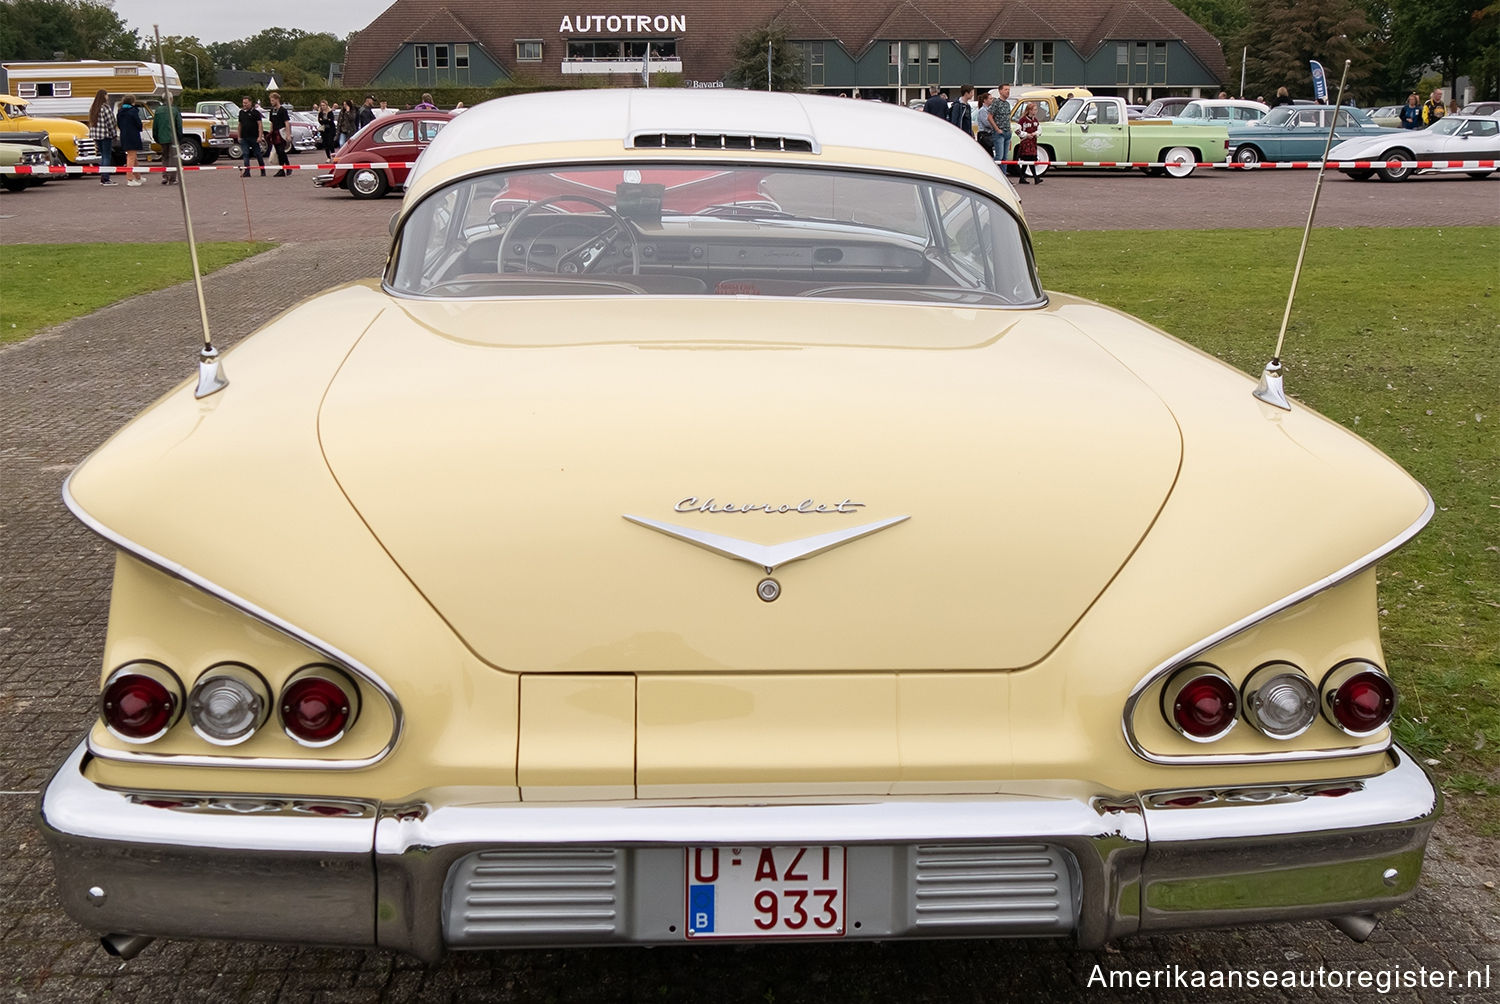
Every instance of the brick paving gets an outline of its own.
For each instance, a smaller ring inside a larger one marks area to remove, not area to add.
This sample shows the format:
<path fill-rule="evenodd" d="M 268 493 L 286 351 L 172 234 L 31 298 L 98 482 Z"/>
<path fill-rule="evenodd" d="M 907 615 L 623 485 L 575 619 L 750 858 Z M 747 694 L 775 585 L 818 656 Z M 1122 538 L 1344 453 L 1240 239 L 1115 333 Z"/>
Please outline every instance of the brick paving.
<path fill-rule="evenodd" d="M 1200 169 L 1187 179 L 1148 178 L 1134 171 L 1055 169 L 1041 186 L 1018 186 L 1030 225 L 1045 230 L 1301 227 L 1305 221 L 1316 172 L 1281 170 L 1252 173 Z M 399 197 L 356 201 L 346 191 L 314 188 L 314 171 L 299 171 L 287 178 L 240 178 L 237 170 L 194 172 L 188 178 L 195 234 L 202 241 L 242 240 L 311 241 L 364 236 L 386 243 L 390 217 L 399 206 Z M 103 187 L 91 178 L 60 180 L 25 192 L 0 195 L 0 240 L 7 244 L 182 239 L 177 191 L 148 176 L 144 187 Z M 1318 226 L 1396 226 L 1500 224 L 1500 174 L 1481 181 L 1458 175 L 1420 177 L 1406 183 L 1356 182 L 1337 173 L 1325 175 L 1317 218 Z"/>
<path fill-rule="evenodd" d="M 1435 832 L 1419 894 L 1359 946 L 1322 922 L 1127 940 L 1114 951 L 1081 952 L 1062 941 L 921 943 L 461 953 L 431 967 L 387 952 L 187 941 L 158 942 L 127 964 L 103 955 L 93 937 L 64 916 L 53 894 L 50 861 L 34 824 L 35 790 L 79 739 L 93 716 L 109 588 L 110 549 L 69 517 L 58 496 L 65 474 L 126 419 L 195 370 L 196 299 L 187 284 L 112 306 L 0 351 L 0 778 L 0 944 L 6 964 L 0 996 L 15 1001 L 270 1001 L 469 1000 L 1044 1001 L 1346 1001 L 1371 999 L 1374 991 L 1325 988 L 1293 991 L 1101 990 L 1090 986 L 1095 975 L 1173 966 L 1225 970 L 1410 969 L 1420 965 L 1487 972 L 1490 987 L 1400 992 L 1390 999 L 1475 1002 L 1500 1000 L 1500 849 L 1450 815 Z M 246 187 L 260 239 L 287 240 L 280 248 L 207 277 L 210 304 L 251 304 L 246 312 L 213 317 L 215 343 L 227 348 L 275 312 L 263 290 L 274 282 L 282 305 L 338 282 L 377 274 L 385 256 L 385 223 L 397 200 L 369 203 L 311 190 L 304 180 L 255 180 Z M 1247 225 L 1204 216 L 1209 209 L 1243 219 L 1244 203 L 1225 186 L 1252 184 L 1285 194 L 1289 173 L 1249 179 L 1216 174 L 1177 182 L 1131 177 L 1075 176 L 1023 192 L 1036 226 L 1069 228 L 1074 213 L 1107 214 L 1115 226 Z M 143 239 L 146 227 L 166 227 L 168 188 L 105 189 L 79 180 L 0 198 L 2 241 Z M 1401 221 L 1417 210 L 1427 223 L 1497 222 L 1494 183 L 1444 179 L 1407 186 L 1361 186 L 1339 178 L 1325 188 L 1359 197 L 1321 219 L 1325 225 Z M 229 205 L 219 215 L 199 209 L 198 233 L 205 239 L 232 239 L 239 179 L 224 174 L 194 190 L 195 205 Z M 1256 226 L 1301 224 L 1261 201 Z M 1210 200 L 1182 198 L 1202 188 Z"/>

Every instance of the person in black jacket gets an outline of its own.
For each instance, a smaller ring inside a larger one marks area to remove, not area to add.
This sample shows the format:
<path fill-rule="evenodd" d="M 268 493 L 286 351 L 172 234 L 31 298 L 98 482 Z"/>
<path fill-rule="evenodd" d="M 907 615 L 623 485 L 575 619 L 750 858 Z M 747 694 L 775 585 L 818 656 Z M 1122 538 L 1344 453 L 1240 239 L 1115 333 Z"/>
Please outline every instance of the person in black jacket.
<path fill-rule="evenodd" d="M 271 107 L 267 116 L 269 125 L 269 139 L 279 167 L 275 177 L 285 177 L 290 176 L 288 154 L 292 141 L 289 110 L 282 104 L 279 92 L 270 92 Z"/>
<path fill-rule="evenodd" d="M 972 111 L 969 102 L 974 92 L 973 84 L 966 83 L 961 86 L 958 99 L 951 104 L 948 111 L 948 120 L 972 138 L 974 134 L 972 124 Z"/>
<path fill-rule="evenodd" d="M 242 96 L 241 109 L 238 115 L 239 141 L 243 154 L 242 177 L 250 177 L 250 160 L 253 155 L 259 165 L 262 178 L 266 173 L 261 147 L 264 117 L 261 111 L 255 108 L 249 96 Z"/>
<path fill-rule="evenodd" d="M 923 111 L 940 118 L 947 118 L 948 110 L 948 102 L 945 96 L 941 95 L 937 85 L 929 85 L 928 96 L 923 107 Z"/>

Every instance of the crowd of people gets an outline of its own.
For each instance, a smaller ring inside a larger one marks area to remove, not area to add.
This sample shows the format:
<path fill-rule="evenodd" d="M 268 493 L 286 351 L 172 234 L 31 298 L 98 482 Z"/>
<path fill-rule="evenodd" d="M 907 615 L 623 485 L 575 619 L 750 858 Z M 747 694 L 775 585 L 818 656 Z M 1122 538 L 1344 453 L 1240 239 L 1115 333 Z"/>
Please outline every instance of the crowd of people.
<path fill-rule="evenodd" d="M 101 156 L 100 167 L 113 168 L 115 150 L 123 151 L 126 186 L 137 187 L 145 183 L 134 173 L 140 158 L 156 144 L 164 164 L 180 164 L 180 141 L 183 134 L 181 106 L 161 104 L 147 116 L 137 95 L 126 95 L 115 109 L 106 90 L 101 88 L 96 94 L 88 115 L 89 134 Z M 266 158 L 274 159 L 277 170 L 274 177 L 291 176 L 289 157 L 293 147 L 292 109 L 276 91 L 268 93 L 269 108 L 247 95 L 241 97 L 237 133 L 242 154 L 242 177 L 251 177 L 251 161 L 255 160 L 261 177 L 267 176 Z M 371 93 L 358 105 L 347 99 L 336 105 L 322 99 L 316 107 L 317 146 L 329 158 L 367 124 L 397 111 Z M 437 110 L 430 93 L 424 93 L 413 110 Z M 101 185 L 117 186 L 112 171 L 100 174 Z M 161 184 L 177 184 L 177 172 L 165 172 Z M 453 110 L 464 110 L 462 101 Z"/>
<path fill-rule="evenodd" d="M 1011 86 L 1006 83 L 979 96 L 977 111 L 969 104 L 976 90 L 971 84 L 963 84 L 956 100 L 950 100 L 947 93 L 934 85 L 929 87 L 922 111 L 944 119 L 974 137 L 992 157 L 1003 172 L 1009 164 L 1017 164 L 1020 173 L 1019 184 L 1028 184 L 1028 179 L 1041 185 L 1043 178 L 1037 167 L 1037 138 L 1041 129 L 1037 103 L 1033 101 L 1020 102 L 1014 107 L 1011 101 Z"/>

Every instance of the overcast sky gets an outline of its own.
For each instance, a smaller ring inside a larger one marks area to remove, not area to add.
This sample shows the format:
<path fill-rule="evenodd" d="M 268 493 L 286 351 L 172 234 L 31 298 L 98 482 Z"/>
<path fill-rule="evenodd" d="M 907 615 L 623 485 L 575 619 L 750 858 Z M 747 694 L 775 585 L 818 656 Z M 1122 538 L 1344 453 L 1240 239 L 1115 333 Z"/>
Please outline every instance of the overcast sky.
<path fill-rule="evenodd" d="M 128 27 L 139 30 L 143 40 L 152 37 L 152 25 L 159 24 L 162 35 L 196 36 L 205 43 L 231 41 L 247 37 L 273 26 L 310 32 L 329 32 L 341 37 L 365 27 L 395 0 L 114 0 L 113 7 Z"/>

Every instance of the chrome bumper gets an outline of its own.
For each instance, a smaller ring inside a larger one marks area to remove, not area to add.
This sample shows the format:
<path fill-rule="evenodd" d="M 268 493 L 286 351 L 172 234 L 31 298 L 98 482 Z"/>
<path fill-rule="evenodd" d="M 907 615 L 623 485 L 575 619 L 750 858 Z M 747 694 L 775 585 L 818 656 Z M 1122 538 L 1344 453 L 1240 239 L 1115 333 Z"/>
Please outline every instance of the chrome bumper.
<path fill-rule="evenodd" d="M 317 174 L 314 179 L 314 183 L 315 187 L 329 187 L 334 185 L 334 179 L 335 175 L 332 173 Z"/>
<path fill-rule="evenodd" d="M 1440 811 L 1440 798 L 1421 767 L 1394 749 L 1392 769 L 1377 777 L 1333 783 L 1128 795 L 1087 793 L 1076 781 L 1047 796 L 929 797 L 717 805 L 647 803 L 550 805 L 429 800 L 397 805 L 349 800 L 163 794 L 110 790 L 85 779 L 82 746 L 60 768 L 43 795 L 40 823 L 54 853 L 60 899 L 71 917 L 89 928 L 118 933 L 388 947 L 433 960 L 450 947 L 684 943 L 685 846 L 834 844 L 848 847 L 847 939 L 1073 934 L 1084 948 L 1135 933 L 1388 911 L 1415 891 L 1428 831 Z M 497 869 L 525 873 L 524 894 L 474 893 L 474 875 Z"/>

